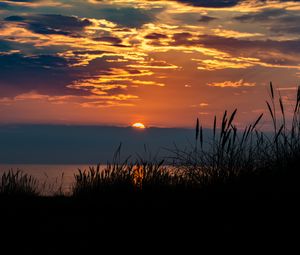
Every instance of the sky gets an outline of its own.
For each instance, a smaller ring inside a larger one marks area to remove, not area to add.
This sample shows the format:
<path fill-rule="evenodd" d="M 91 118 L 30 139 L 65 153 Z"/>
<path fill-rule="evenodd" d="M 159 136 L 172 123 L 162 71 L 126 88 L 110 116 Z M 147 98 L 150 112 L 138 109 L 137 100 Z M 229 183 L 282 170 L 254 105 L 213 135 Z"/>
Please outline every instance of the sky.
<path fill-rule="evenodd" d="M 125 0 L 8 0 L 0 2 L 0 124 L 25 123 L 37 124 L 104 125 L 128 126 L 135 122 L 143 122 L 146 126 L 169 127 L 193 127 L 197 116 L 204 126 L 211 126 L 214 115 L 220 116 L 225 109 L 230 110 L 238 109 L 237 127 L 252 122 L 266 109 L 265 102 L 268 96 L 268 85 L 271 80 L 278 91 L 282 96 L 287 110 L 293 104 L 300 74 L 300 1 L 270 0 L 171 0 L 167 1 Z"/>

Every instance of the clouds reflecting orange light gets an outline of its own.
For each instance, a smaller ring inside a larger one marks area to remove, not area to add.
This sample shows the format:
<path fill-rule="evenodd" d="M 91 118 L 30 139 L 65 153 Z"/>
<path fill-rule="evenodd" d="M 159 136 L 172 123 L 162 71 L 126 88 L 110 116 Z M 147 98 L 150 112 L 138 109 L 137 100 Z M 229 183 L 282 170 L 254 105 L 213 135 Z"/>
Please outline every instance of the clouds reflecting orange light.
<path fill-rule="evenodd" d="M 0 12 L 0 110 L 1 122 L 69 123 L 119 125 L 127 126 L 139 119 L 153 126 L 192 126 L 196 117 L 200 115 L 201 121 L 206 125 L 210 124 L 214 114 L 220 114 L 225 109 L 240 108 L 239 121 L 242 124 L 255 119 L 258 110 L 263 109 L 267 83 L 272 80 L 286 96 L 285 103 L 292 101 L 293 97 L 289 88 L 294 88 L 299 77 L 300 61 L 300 1 L 294 1 L 205 1 L 181 0 L 159 1 L 115 0 L 64 1 L 60 0 L 40 0 L 35 1 L 2 1 L 4 8 Z"/>

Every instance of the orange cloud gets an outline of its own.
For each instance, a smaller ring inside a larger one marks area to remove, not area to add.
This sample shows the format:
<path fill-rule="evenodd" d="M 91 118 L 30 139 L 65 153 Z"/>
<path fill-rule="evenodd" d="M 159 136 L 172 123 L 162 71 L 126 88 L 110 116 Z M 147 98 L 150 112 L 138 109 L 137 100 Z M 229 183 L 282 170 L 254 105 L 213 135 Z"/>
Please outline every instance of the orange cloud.
<path fill-rule="evenodd" d="M 253 87 L 257 84 L 255 83 L 244 82 L 244 81 L 242 78 L 241 80 L 234 82 L 230 81 L 218 82 L 208 83 L 208 86 L 215 87 L 219 87 L 224 88 L 229 87 L 233 88 L 244 87 Z"/>

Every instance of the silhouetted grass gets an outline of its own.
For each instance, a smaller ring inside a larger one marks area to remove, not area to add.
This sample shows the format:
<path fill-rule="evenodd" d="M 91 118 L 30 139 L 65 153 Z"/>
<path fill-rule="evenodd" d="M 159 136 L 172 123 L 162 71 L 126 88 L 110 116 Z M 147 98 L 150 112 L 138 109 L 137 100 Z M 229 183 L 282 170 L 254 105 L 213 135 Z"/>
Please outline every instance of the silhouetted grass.
<path fill-rule="evenodd" d="M 174 153 L 172 158 L 177 169 L 184 173 L 184 177 L 192 185 L 203 187 L 216 188 L 216 186 L 225 185 L 232 188 L 232 183 L 238 184 L 238 188 L 243 189 L 248 185 L 256 185 L 260 182 L 261 189 L 265 191 L 271 188 L 276 190 L 283 189 L 288 190 L 292 188 L 297 188 L 293 179 L 300 176 L 297 170 L 299 166 L 300 148 L 300 119 L 299 115 L 300 107 L 300 88 L 298 88 L 296 100 L 293 112 L 292 122 L 288 123 L 281 95 L 279 93 L 278 102 L 276 97 L 272 83 L 270 83 L 270 100 L 266 102 L 267 108 L 272 121 L 273 129 L 272 135 L 264 132 L 257 128 L 259 123 L 263 117 L 263 113 L 251 124 L 247 126 L 240 132 L 234 124 L 234 120 L 237 112 L 237 108 L 230 114 L 225 110 L 220 124 L 218 128 L 216 115 L 214 118 L 212 139 L 207 141 L 203 137 L 202 127 L 197 118 L 196 127 L 196 136 L 195 145 L 191 148 L 187 150 L 176 149 L 171 151 Z M 254 191 L 256 187 L 248 187 Z"/>
<path fill-rule="evenodd" d="M 76 196 L 94 195 L 112 192 L 133 192 L 152 191 L 172 188 L 183 184 L 184 180 L 181 176 L 171 171 L 167 167 L 163 165 L 164 161 L 156 162 L 147 161 L 141 158 L 134 163 L 131 163 L 128 158 L 124 161 L 120 163 L 120 157 L 121 145 L 120 145 L 113 159 L 113 163 L 108 163 L 102 170 L 99 163 L 96 167 L 91 167 L 87 170 L 78 169 L 78 173 L 74 175 L 75 181 L 73 188 L 73 195 Z"/>
<path fill-rule="evenodd" d="M 38 182 L 34 177 L 23 172 L 19 170 L 16 171 L 10 170 L 9 171 L 4 173 L 1 177 L 0 188 L 0 195 L 5 196 L 36 196 L 40 194 Z"/>

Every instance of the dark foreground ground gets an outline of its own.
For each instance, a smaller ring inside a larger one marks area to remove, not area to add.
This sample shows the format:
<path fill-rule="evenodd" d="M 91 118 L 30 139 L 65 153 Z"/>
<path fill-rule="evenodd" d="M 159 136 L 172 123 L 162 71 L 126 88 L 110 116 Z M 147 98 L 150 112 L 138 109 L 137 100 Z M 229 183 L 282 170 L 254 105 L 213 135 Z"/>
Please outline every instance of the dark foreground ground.
<path fill-rule="evenodd" d="M 205 250 L 209 249 L 211 254 L 214 250 L 220 250 L 224 253 L 235 250 L 242 254 L 250 251 L 254 254 L 263 252 L 269 254 L 275 249 L 283 248 L 281 254 L 290 254 L 288 251 L 293 249 L 293 254 L 297 254 L 297 250 L 300 243 L 299 239 L 300 221 L 299 194 L 293 193 L 282 193 L 278 194 L 264 193 L 249 197 L 240 194 L 212 193 L 204 196 L 196 193 L 177 193 L 171 194 L 136 194 L 129 196 L 123 193 L 112 194 L 96 198 L 39 197 L 33 198 L 10 198 L 4 197 L 0 198 L 1 232 L 1 250 L 9 250 L 3 254 L 112 254 L 121 250 L 121 254 L 136 253 L 145 254 L 150 252 L 154 254 L 179 252 L 181 254 L 206 254 Z"/>

